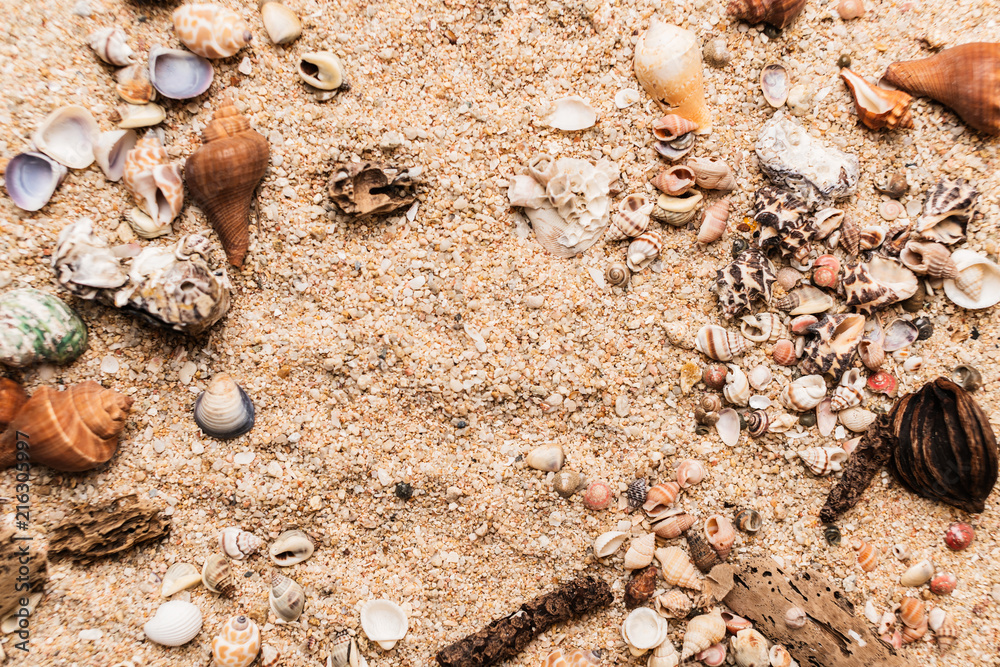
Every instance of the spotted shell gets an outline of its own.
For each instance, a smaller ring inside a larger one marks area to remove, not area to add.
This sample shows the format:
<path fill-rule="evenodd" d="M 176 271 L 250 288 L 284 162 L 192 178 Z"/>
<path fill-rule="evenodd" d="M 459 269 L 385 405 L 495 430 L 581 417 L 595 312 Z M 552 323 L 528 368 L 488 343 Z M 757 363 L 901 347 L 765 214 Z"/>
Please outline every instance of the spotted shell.
<path fill-rule="evenodd" d="M 237 13 L 218 5 L 208 4 L 188 4 L 178 7 L 173 14 L 174 30 L 179 40 L 194 53 L 205 58 L 229 58 L 249 43 L 253 37 L 248 25 Z"/>
<path fill-rule="evenodd" d="M 220 634 L 213 639 L 212 648 L 213 664 L 219 667 L 249 667 L 254 661 L 260 649 L 261 642 L 259 629 L 256 623 L 246 616 L 240 615 L 230 618 L 224 626 Z"/>
<path fill-rule="evenodd" d="M 728 319 L 734 319 L 748 313 L 753 303 L 759 300 L 769 305 L 772 294 L 772 286 L 776 281 L 773 265 L 760 251 L 754 248 L 749 248 L 737 256 L 734 261 L 722 269 L 718 269 L 714 287 L 724 316 Z"/>
<path fill-rule="evenodd" d="M 803 349 L 802 367 L 803 373 L 816 374 L 826 374 L 838 379 L 853 362 L 858 346 L 862 339 L 866 322 L 864 316 L 857 314 L 840 314 L 824 316 L 808 329 L 809 336 Z"/>
<path fill-rule="evenodd" d="M 649 224 L 650 214 L 655 205 L 643 194 L 631 194 L 622 200 L 619 204 L 618 210 L 612 218 L 611 222 L 605 234 L 605 238 L 611 241 L 616 241 L 636 237 L 645 232 Z"/>

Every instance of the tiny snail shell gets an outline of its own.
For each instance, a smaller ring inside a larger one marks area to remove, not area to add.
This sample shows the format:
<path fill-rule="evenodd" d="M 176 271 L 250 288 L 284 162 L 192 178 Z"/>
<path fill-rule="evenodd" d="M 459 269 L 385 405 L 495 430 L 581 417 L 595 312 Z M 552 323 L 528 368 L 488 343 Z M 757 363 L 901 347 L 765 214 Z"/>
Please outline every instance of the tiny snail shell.
<path fill-rule="evenodd" d="M 613 492 L 608 484 L 601 480 L 594 480 L 587 488 L 584 494 L 583 499 L 584 504 L 588 509 L 595 510 L 603 510 L 610 504 L 614 496 Z"/>
<path fill-rule="evenodd" d="M 240 560 L 245 558 L 254 553 L 259 549 L 263 542 L 260 538 L 253 534 L 236 527 L 228 527 L 222 531 L 219 537 L 219 545 L 225 555 L 236 560 Z"/>
<path fill-rule="evenodd" d="M 735 531 L 731 523 L 723 516 L 717 514 L 711 516 L 706 520 L 704 528 L 705 535 L 709 542 L 722 560 L 726 559 L 731 551 L 735 536 Z"/>
<path fill-rule="evenodd" d="M 269 553 L 271 560 L 276 564 L 283 567 L 288 567 L 307 560 L 314 553 L 314 546 L 312 541 L 302 530 L 290 530 L 281 534 L 270 548 Z"/>
<path fill-rule="evenodd" d="M 562 498 L 569 498 L 576 492 L 584 480 L 583 476 L 579 473 L 569 470 L 563 470 L 555 474 L 553 481 L 553 488 Z"/>
<path fill-rule="evenodd" d="M 762 525 L 762 519 L 760 514 L 756 510 L 750 509 L 742 509 L 735 517 L 736 526 L 745 532 L 752 534 L 758 532 Z"/>
<path fill-rule="evenodd" d="M 646 501 L 648 493 L 648 487 L 646 477 L 641 477 L 636 479 L 628 485 L 626 493 L 626 499 L 631 510 L 637 509 L 643 506 Z"/>
<path fill-rule="evenodd" d="M 722 237 L 727 227 L 727 223 L 730 212 L 730 203 L 728 199 L 721 199 L 706 209 L 702 223 L 697 236 L 697 241 L 700 243 L 708 244 L 718 240 Z"/>
<path fill-rule="evenodd" d="M 683 489 L 702 481 L 706 472 L 703 464 L 698 460 L 688 459 L 683 461 L 677 466 L 676 477 L 678 485 Z"/>
<path fill-rule="evenodd" d="M 757 410 L 746 416 L 747 430 L 750 436 L 756 438 L 764 435 L 767 431 L 769 424 L 769 419 L 765 410 Z"/>
<path fill-rule="evenodd" d="M 954 382 L 968 392 L 974 392 L 982 386 L 982 375 L 978 370 L 971 366 L 963 364 L 955 367 L 952 376 Z"/>
<path fill-rule="evenodd" d="M 664 539 L 672 539 L 680 536 L 694 524 L 695 519 L 692 515 L 686 514 L 675 514 L 653 524 L 652 528 L 656 535 Z"/>
<path fill-rule="evenodd" d="M 878 559 L 875 548 L 869 543 L 863 542 L 857 550 L 856 556 L 858 564 L 864 572 L 870 572 L 876 567 Z"/>
<path fill-rule="evenodd" d="M 616 262 L 609 265 L 605 272 L 605 279 L 609 285 L 613 287 L 626 288 L 630 282 L 631 276 L 631 272 L 625 263 Z"/>
<path fill-rule="evenodd" d="M 286 623 L 294 622 L 301 614 L 305 605 L 305 595 L 301 586 L 291 578 L 275 573 L 272 579 L 272 585 L 269 595 L 269 605 L 277 618 Z"/>
<path fill-rule="evenodd" d="M 944 540 L 949 549 L 956 551 L 960 551 L 969 547 L 974 539 L 974 530 L 971 525 L 963 522 L 955 522 L 950 525 L 945 533 Z"/>
<path fill-rule="evenodd" d="M 839 546 L 842 539 L 842 535 L 838 526 L 832 524 L 826 526 L 824 529 L 824 537 L 828 544 L 832 546 Z"/>
<path fill-rule="evenodd" d="M 223 554 L 217 553 L 210 556 L 205 562 L 202 571 L 202 582 L 208 590 L 219 594 L 228 598 L 235 590 L 232 574 L 232 570 L 229 562 Z"/>
<path fill-rule="evenodd" d="M 902 543 L 893 544 L 892 551 L 893 555 L 897 560 L 904 561 L 909 560 L 911 553 L 910 547 L 907 545 Z"/>

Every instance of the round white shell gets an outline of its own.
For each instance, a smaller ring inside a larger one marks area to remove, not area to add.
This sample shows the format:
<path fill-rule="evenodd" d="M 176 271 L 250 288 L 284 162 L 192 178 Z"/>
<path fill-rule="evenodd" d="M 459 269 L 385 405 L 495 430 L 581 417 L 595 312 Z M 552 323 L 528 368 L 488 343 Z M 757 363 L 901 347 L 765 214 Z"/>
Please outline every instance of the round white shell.
<path fill-rule="evenodd" d="M 68 172 L 67 168 L 43 153 L 35 152 L 26 152 L 17 155 L 8 162 L 5 174 L 6 188 L 11 199 L 20 209 L 27 211 L 37 211 L 46 205 Z"/>
<path fill-rule="evenodd" d="M 953 279 L 945 280 L 943 286 L 945 293 L 952 302 L 966 309 L 981 309 L 990 307 L 1000 302 L 1000 266 L 977 253 L 967 249 L 960 249 L 952 252 L 952 258 L 959 273 L 973 265 L 980 265 L 983 269 L 983 282 L 980 294 L 978 299 L 974 299 L 960 288 Z"/>
<path fill-rule="evenodd" d="M 652 609 L 647 607 L 639 607 L 631 612 L 622 623 L 622 635 L 633 655 L 640 655 L 646 651 L 660 645 L 666 637 L 668 629 L 668 623 Z"/>
<path fill-rule="evenodd" d="M 143 626 L 144 633 L 151 641 L 166 646 L 180 646 L 190 641 L 200 632 L 202 625 L 202 615 L 199 609 L 192 603 L 180 600 L 172 600 L 160 605 L 153 618 Z"/>
<path fill-rule="evenodd" d="M 193 98 L 207 91 L 211 84 L 214 76 L 214 69 L 210 61 L 189 51 L 177 49 L 168 49 L 158 45 L 149 50 L 148 69 L 149 81 L 158 92 L 165 97 L 178 100 Z"/>
<path fill-rule="evenodd" d="M 32 139 L 37 149 L 63 165 L 75 169 L 83 169 L 91 165 L 95 160 L 95 151 L 100 135 L 100 128 L 89 110 L 77 105 L 70 105 L 54 110 L 32 134 Z"/>
<path fill-rule="evenodd" d="M 363 630 L 369 639 L 378 643 L 383 649 L 388 650 L 392 649 L 398 641 L 404 637 L 408 629 L 408 621 L 405 611 L 398 605 L 390 600 L 382 599 L 375 599 L 365 604 L 361 611 L 361 622 Z"/>

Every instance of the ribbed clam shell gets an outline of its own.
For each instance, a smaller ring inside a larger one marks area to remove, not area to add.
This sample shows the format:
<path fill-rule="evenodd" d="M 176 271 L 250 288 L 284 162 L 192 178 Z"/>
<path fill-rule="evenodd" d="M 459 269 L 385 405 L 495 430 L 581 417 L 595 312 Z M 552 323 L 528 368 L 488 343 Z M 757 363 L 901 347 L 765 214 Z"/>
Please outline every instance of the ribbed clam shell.
<path fill-rule="evenodd" d="M 202 625 L 202 615 L 199 609 L 192 603 L 180 600 L 171 600 L 159 606 L 153 618 L 142 627 L 147 638 L 156 643 L 166 646 L 180 646 L 190 641 L 200 632 Z"/>
<path fill-rule="evenodd" d="M 647 267 L 659 256 L 662 246 L 662 235 L 656 231 L 651 231 L 643 234 L 631 242 L 627 251 L 627 259 L 626 264 L 631 271 L 636 272 L 643 270 Z"/>
<path fill-rule="evenodd" d="M 735 537 L 735 530 L 729 520 L 720 515 L 716 514 L 709 517 L 706 521 L 704 527 L 705 538 L 706 537 L 721 559 L 725 560 L 728 556 L 732 548 Z"/>
<path fill-rule="evenodd" d="M 596 538 L 593 547 L 595 555 L 599 558 L 604 558 L 609 556 L 617 551 L 628 537 L 628 533 L 616 531 L 609 531 L 602 534 Z"/>
<path fill-rule="evenodd" d="M 783 339 L 776 342 L 772 351 L 772 357 L 777 364 L 784 366 L 790 366 L 798 363 L 798 357 L 796 351 L 795 344 L 791 341 L 787 339 Z"/>
<path fill-rule="evenodd" d="M 172 15 L 174 31 L 178 39 L 195 54 L 207 58 L 228 58 L 250 43 L 252 36 L 248 25 L 237 13 L 220 5 L 208 4 L 186 4 L 177 8 Z"/>
<path fill-rule="evenodd" d="M 624 559 L 624 566 L 626 570 L 633 570 L 645 568 L 652 563 L 655 547 L 655 541 L 656 537 L 655 533 L 648 533 L 640 537 L 632 540 L 626 553 Z"/>
<path fill-rule="evenodd" d="M 695 175 L 692 169 L 685 165 L 674 165 L 662 171 L 650 181 L 652 185 L 665 194 L 671 196 L 676 197 L 682 195 L 690 190 L 695 184 Z"/>
<path fill-rule="evenodd" d="M 826 383 L 821 375 L 807 375 L 799 378 L 785 386 L 780 395 L 780 401 L 786 408 L 800 412 L 813 409 L 822 401 L 826 394 Z"/>
<path fill-rule="evenodd" d="M 726 628 L 724 620 L 718 610 L 711 613 L 694 617 L 686 627 L 681 654 L 681 660 L 685 661 L 696 654 L 721 641 L 726 636 Z"/>
<path fill-rule="evenodd" d="M 235 590 L 235 584 L 231 567 L 229 562 L 223 554 L 217 553 L 212 555 L 205 561 L 202 571 L 202 582 L 207 589 L 228 598 Z"/>
<path fill-rule="evenodd" d="M 716 202 L 706 209 L 702 223 L 697 236 L 697 242 L 706 244 L 711 243 L 721 238 L 726 230 L 730 211 L 730 202 L 727 197 Z"/>
<path fill-rule="evenodd" d="M 671 539 L 679 537 L 694 524 L 695 518 L 691 515 L 682 513 L 669 516 L 653 524 L 652 529 L 657 536 L 666 539 Z"/>
<path fill-rule="evenodd" d="M 301 530 L 293 529 L 282 533 L 270 547 L 269 554 L 272 561 L 277 565 L 284 567 L 289 567 L 307 560 L 313 553 L 315 548 L 311 539 Z"/>
<path fill-rule="evenodd" d="M 673 589 L 658 595 L 653 598 L 654 608 L 662 617 L 679 619 L 685 618 L 692 608 L 692 602 L 689 596 L 679 589 Z"/>
<path fill-rule="evenodd" d="M 4 175 L 7 192 L 16 206 L 26 211 L 37 211 L 46 205 L 67 174 L 67 168 L 43 153 L 35 152 L 27 152 L 16 155 L 7 165 Z"/>
<path fill-rule="evenodd" d="M 728 165 L 720 159 L 715 158 L 695 157 L 687 160 L 686 164 L 694 173 L 697 186 L 702 188 L 711 190 L 730 191 L 736 189 L 736 182 Z"/>
<path fill-rule="evenodd" d="M 678 466 L 676 472 L 676 479 L 679 486 L 683 489 L 702 481 L 705 475 L 705 466 L 698 460 L 688 459 L 681 462 Z"/>
<path fill-rule="evenodd" d="M 627 616 L 622 625 L 621 634 L 633 655 L 639 655 L 659 645 L 666 639 L 668 626 L 665 620 L 648 607 L 641 607 L 634 610 Z"/>
<path fill-rule="evenodd" d="M 700 329 L 697 335 L 695 347 L 699 351 L 713 359 L 720 361 L 729 361 L 752 347 L 751 343 L 736 333 L 728 331 L 723 327 L 716 325 L 706 325 Z"/>
<path fill-rule="evenodd" d="M 402 607 L 388 599 L 374 599 L 366 603 L 361 610 L 361 622 L 362 628 L 369 639 L 377 643 L 385 650 L 391 650 L 397 642 L 404 637 L 408 629 L 408 618 Z"/>
<path fill-rule="evenodd" d="M 101 133 L 95 149 L 95 159 L 109 181 L 118 181 L 123 177 L 127 155 L 135 146 L 138 140 L 138 136 L 134 130 L 115 130 Z M 10 170 L 8 165 L 8 175 Z"/>
<path fill-rule="evenodd" d="M 163 577 L 162 581 L 161 596 L 166 598 L 176 593 L 198 585 L 202 582 L 202 576 L 200 571 L 193 564 L 182 562 L 171 565 L 167 570 Z"/>
<path fill-rule="evenodd" d="M 220 373 L 213 377 L 206 389 L 197 399 L 194 409 L 194 417 L 198 426 L 206 435 L 220 439 L 230 439 L 238 437 L 250 431 L 254 425 L 255 409 L 252 401 L 243 389 L 227 373 Z"/>
<path fill-rule="evenodd" d="M 818 476 L 824 476 L 841 469 L 848 456 L 846 452 L 840 447 L 814 447 L 801 450 L 797 453 L 799 459 L 812 473 Z"/>
<path fill-rule="evenodd" d="M 752 393 L 750 387 L 748 379 L 745 373 L 736 364 L 728 364 L 729 372 L 726 376 L 726 384 L 723 390 L 724 396 L 730 403 L 741 406 L 746 406 Z"/>
<path fill-rule="evenodd" d="M 305 593 L 300 585 L 288 577 L 275 573 L 272 579 L 272 583 L 269 595 L 269 605 L 277 618 L 287 623 L 294 622 L 301 614 L 305 605 Z"/>
<path fill-rule="evenodd" d="M 94 150 L 99 140 L 100 128 L 89 110 L 77 105 L 68 105 L 55 110 L 46 117 L 32 135 L 32 141 L 37 149 L 54 160 L 72 169 L 85 169 L 95 161 Z"/>
<path fill-rule="evenodd" d="M 639 236 L 647 229 L 654 205 L 644 194 L 632 194 L 623 199 L 619 204 L 618 210 L 612 218 L 611 223 L 605 233 L 605 239 L 613 241 L 622 240 Z"/>
<path fill-rule="evenodd" d="M 876 419 L 876 415 L 868 410 L 858 407 L 851 407 L 840 411 L 838 414 L 839 421 L 849 430 L 859 433 L 866 431 Z"/>
<path fill-rule="evenodd" d="M 753 342 L 774 342 L 788 335 L 788 330 L 783 323 L 780 316 L 774 313 L 759 313 L 761 314 L 743 316 L 740 328 L 742 335 Z"/>
<path fill-rule="evenodd" d="M 661 573 L 664 579 L 669 585 L 698 591 L 702 591 L 703 585 L 697 574 L 693 564 L 687 554 L 681 549 L 677 547 L 664 547 L 656 550 L 654 554 L 662 569 Z"/>
<path fill-rule="evenodd" d="M 156 45 L 151 48 L 148 57 L 148 73 L 149 81 L 160 94 L 167 98 L 181 100 L 196 97 L 208 90 L 214 78 L 214 69 L 210 61 L 205 58 L 185 50 L 171 49 Z"/>
<path fill-rule="evenodd" d="M 239 560 L 246 558 L 257 551 L 263 543 L 262 539 L 251 533 L 243 530 L 237 527 L 228 527 L 220 533 L 219 540 L 219 545 L 223 552 L 227 557 Z"/>
<path fill-rule="evenodd" d="M 131 64 L 133 52 L 126 42 L 126 36 L 123 30 L 116 26 L 96 30 L 87 37 L 88 43 L 98 57 L 104 62 L 118 66 L 125 66 Z"/>
<path fill-rule="evenodd" d="M 538 446 L 530 451 L 525 458 L 526 465 L 534 469 L 549 472 L 558 472 L 562 467 L 565 461 L 565 454 L 561 445 L 553 444 L 547 444 Z"/>
<path fill-rule="evenodd" d="M 907 242 L 899 257 L 904 266 L 919 275 L 928 275 L 934 278 L 954 278 L 957 274 L 957 267 L 948 248 L 940 243 L 915 241 L 911 240 Z"/>

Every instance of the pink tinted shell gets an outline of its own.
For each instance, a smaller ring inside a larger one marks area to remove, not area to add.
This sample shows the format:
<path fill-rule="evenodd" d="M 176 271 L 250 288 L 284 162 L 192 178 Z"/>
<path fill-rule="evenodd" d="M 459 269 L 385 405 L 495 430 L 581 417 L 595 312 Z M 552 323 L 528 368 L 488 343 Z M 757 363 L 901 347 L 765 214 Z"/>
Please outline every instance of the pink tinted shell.
<path fill-rule="evenodd" d="M 613 497 L 613 493 L 609 485 L 605 482 L 597 479 L 588 486 L 583 496 L 583 501 L 586 507 L 593 510 L 601 510 L 605 508 L 610 504 Z"/>
<path fill-rule="evenodd" d="M 677 468 L 676 474 L 677 482 L 682 489 L 698 483 L 704 479 L 705 473 L 704 465 L 700 461 L 690 459 L 680 462 Z"/>

